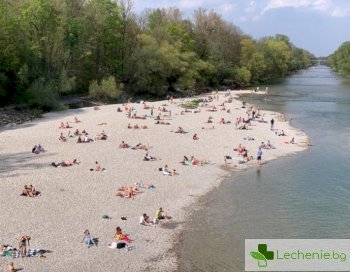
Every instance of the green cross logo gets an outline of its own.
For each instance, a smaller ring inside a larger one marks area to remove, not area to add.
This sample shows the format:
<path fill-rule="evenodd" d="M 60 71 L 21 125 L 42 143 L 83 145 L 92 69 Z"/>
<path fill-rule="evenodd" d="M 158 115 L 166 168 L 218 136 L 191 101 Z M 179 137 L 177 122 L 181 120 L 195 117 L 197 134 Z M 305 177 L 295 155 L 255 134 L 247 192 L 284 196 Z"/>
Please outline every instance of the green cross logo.
<path fill-rule="evenodd" d="M 261 268 L 267 267 L 267 260 L 273 260 L 274 258 L 274 252 L 272 251 L 268 251 L 267 248 L 267 244 L 258 244 L 258 251 L 251 251 L 250 254 L 252 258 L 257 260 L 258 262 L 258 267 Z"/>

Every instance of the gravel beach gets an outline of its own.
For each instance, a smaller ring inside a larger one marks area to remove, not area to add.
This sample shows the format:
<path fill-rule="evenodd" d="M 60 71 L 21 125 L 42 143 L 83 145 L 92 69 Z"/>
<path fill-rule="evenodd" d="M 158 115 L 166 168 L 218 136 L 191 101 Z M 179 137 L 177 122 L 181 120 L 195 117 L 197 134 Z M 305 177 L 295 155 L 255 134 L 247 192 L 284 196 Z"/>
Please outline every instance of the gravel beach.
<path fill-rule="evenodd" d="M 196 202 L 198 198 L 220 184 L 224 177 L 237 170 L 256 166 L 256 153 L 260 144 L 269 140 L 275 149 L 263 150 L 262 161 L 267 161 L 298 152 L 306 149 L 307 136 L 301 131 L 290 126 L 288 121 L 278 121 L 278 113 L 259 110 L 267 123 L 252 121 L 248 131 L 235 129 L 236 118 L 241 117 L 247 118 L 247 107 L 242 109 L 242 102 L 235 97 L 231 103 L 225 103 L 225 110 L 219 105 L 228 100 L 228 92 L 219 92 L 219 99 L 207 104 L 217 106 L 217 111 L 211 112 L 202 107 L 199 113 L 187 112 L 180 114 L 183 109 L 178 105 L 190 99 L 175 99 L 172 103 L 168 101 L 146 102 L 147 106 L 154 107 L 154 116 L 158 115 L 158 107 L 165 108 L 168 112 L 161 112 L 161 118 L 170 125 L 155 124 L 155 119 L 150 116 L 150 109 L 144 109 L 141 103 L 130 103 L 137 111 L 137 116 L 147 115 L 146 119 L 129 119 L 123 105 L 105 105 L 96 110 L 92 107 L 45 114 L 43 118 L 12 128 L 0 130 L 0 203 L 2 208 L 0 226 L 0 244 L 9 244 L 16 248 L 22 235 L 31 236 L 30 249 L 47 249 L 46 258 L 29 257 L 23 258 L 0 257 L 1 270 L 12 260 L 17 268 L 22 268 L 26 271 L 176 271 L 176 255 L 171 249 L 174 241 L 186 222 L 185 208 Z M 108 136 L 108 140 L 95 140 L 90 143 L 77 144 L 77 137 L 68 137 L 66 142 L 58 141 L 61 132 L 66 136 L 69 130 L 73 133 L 77 129 L 87 131 L 92 139 L 103 129 Z M 141 181 L 146 184 L 153 184 L 156 189 L 141 189 L 143 193 L 136 195 L 133 200 L 114 196 L 120 186 L 132 185 Z M 169 221 L 150 227 L 139 225 L 139 218 L 145 212 L 153 219 L 160 206 L 173 217 Z M 133 241 L 131 250 L 107 248 L 114 240 L 114 232 L 118 225 Z M 117 148 L 122 141 L 132 146 L 141 143 L 149 146 L 149 155 L 156 157 L 157 161 L 144 161 L 145 151 Z M 232 150 L 241 143 L 255 159 L 242 165 L 237 162 L 237 152 Z M 90 230 L 93 237 L 98 239 L 98 245 L 89 248 L 81 242 L 85 228 Z M 33 184 L 42 195 L 34 198 L 20 196 L 23 186 Z M 179 164 L 184 155 L 207 162 L 201 166 Z M 76 159 L 82 163 L 69 167 L 52 167 L 50 163 Z M 166 165 L 175 169 L 179 175 L 165 176 L 159 170 Z M 38 155 L 31 153 L 32 146 L 40 143 L 47 151 Z M 95 166 L 97 160 L 106 171 L 102 172 L 89 171 Z M 61 122 L 70 122 L 72 129 L 58 129 Z M 174 133 L 179 126 L 189 133 L 184 134 Z M 275 120 L 274 131 L 269 130 L 271 117 Z M 224 155 L 234 157 L 224 166 Z M 228 124 L 219 124 L 221 117 L 232 122 Z M 129 122 L 131 126 L 138 124 L 139 129 L 128 129 Z M 283 129 L 287 136 L 276 136 Z M 74 115 L 82 122 L 74 123 Z M 211 115 L 213 123 L 205 123 Z M 295 144 L 287 144 L 294 136 Z M 244 140 L 249 136 L 256 140 Z M 111 219 L 104 219 L 103 215 L 108 215 Z M 196 132 L 198 140 L 192 138 Z M 116 111 L 119 106 L 123 112 Z M 232 95 L 239 93 L 231 91 Z"/>

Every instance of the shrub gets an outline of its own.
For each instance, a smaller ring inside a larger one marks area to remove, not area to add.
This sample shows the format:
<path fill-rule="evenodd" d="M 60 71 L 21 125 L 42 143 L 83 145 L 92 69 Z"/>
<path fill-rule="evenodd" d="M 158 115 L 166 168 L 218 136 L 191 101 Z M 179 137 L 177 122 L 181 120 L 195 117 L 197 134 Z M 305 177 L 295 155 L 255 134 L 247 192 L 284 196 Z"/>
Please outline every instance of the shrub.
<path fill-rule="evenodd" d="M 105 100 L 118 98 L 121 94 L 123 89 L 123 85 L 121 85 L 117 86 L 115 79 L 113 76 L 109 76 L 109 77 L 102 79 L 101 83 L 99 84 L 96 80 L 92 81 L 89 87 L 89 97 L 93 99 L 100 100 Z"/>
<path fill-rule="evenodd" d="M 199 105 L 199 104 L 203 102 L 203 99 L 196 99 L 194 100 L 188 101 L 184 103 L 180 104 L 181 107 L 187 109 L 196 109 Z"/>
<path fill-rule="evenodd" d="M 54 81 L 50 80 L 47 80 L 43 78 L 39 78 L 32 83 L 26 92 L 26 96 L 28 99 L 28 103 L 32 106 L 48 110 L 56 109 L 57 108 L 59 104 L 57 101 L 57 90 L 56 92 Z"/>

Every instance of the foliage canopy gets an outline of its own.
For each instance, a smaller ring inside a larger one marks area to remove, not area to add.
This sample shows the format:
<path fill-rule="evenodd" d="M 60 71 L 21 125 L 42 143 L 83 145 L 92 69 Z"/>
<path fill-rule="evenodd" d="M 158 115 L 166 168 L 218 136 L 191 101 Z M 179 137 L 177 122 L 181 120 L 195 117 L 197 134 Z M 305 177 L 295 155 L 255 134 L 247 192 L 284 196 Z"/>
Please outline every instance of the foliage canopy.
<path fill-rule="evenodd" d="M 133 12 L 131 0 L 21 0 L 0 0 L 0 30 L 0 104 L 24 102 L 54 108 L 58 97 L 72 93 L 87 93 L 95 99 L 105 100 L 118 97 L 122 90 L 128 95 L 136 95 L 145 94 L 156 97 L 162 97 L 170 91 L 190 92 L 229 83 L 235 86 L 246 86 L 284 76 L 290 72 L 308 67 L 312 57 L 310 53 L 293 45 L 287 36 L 279 34 L 256 41 L 243 33 L 238 27 L 224 20 L 217 12 L 198 9 L 194 14 L 193 20 L 184 19 L 180 10 L 176 8 L 149 10 L 138 15 Z M 346 61 L 334 56 L 334 65 L 345 71 L 350 71 L 350 65 L 346 66 Z"/>

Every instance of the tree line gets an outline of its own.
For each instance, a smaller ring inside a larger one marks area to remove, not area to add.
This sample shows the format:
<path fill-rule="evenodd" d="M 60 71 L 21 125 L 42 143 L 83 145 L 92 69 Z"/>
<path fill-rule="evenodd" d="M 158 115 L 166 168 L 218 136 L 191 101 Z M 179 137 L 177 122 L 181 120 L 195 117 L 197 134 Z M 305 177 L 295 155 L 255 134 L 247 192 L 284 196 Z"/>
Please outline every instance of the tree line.
<path fill-rule="evenodd" d="M 222 85 L 243 86 L 264 82 L 284 76 L 289 73 L 310 66 L 312 57 L 310 53 L 293 45 L 287 36 L 281 34 L 256 40 L 245 34 L 235 25 L 226 21 L 216 12 L 199 9 L 195 11 L 192 20 L 186 19 L 178 8 L 146 10 L 139 14 L 134 14 L 131 0 L 0 0 L 0 104 L 25 103 L 54 108 L 58 97 L 71 93 L 88 93 L 92 98 L 104 100 L 117 97 L 122 93 L 131 96 L 139 95 L 161 97 L 170 92 L 181 91 L 188 93 Z"/>
<path fill-rule="evenodd" d="M 346 41 L 332 54 L 328 57 L 328 60 L 331 66 L 335 71 L 340 73 L 346 76 L 350 76 L 350 41 Z"/>

